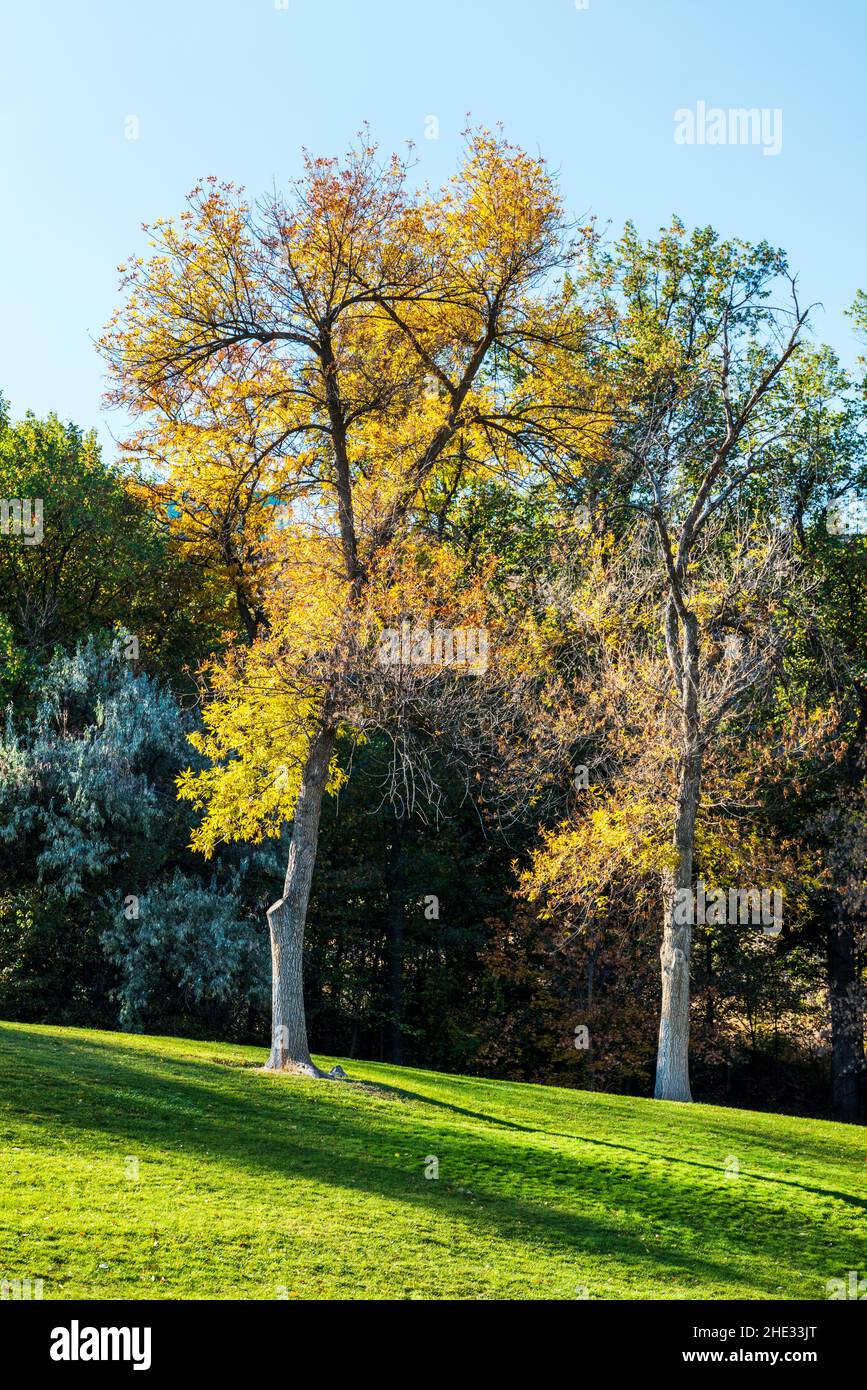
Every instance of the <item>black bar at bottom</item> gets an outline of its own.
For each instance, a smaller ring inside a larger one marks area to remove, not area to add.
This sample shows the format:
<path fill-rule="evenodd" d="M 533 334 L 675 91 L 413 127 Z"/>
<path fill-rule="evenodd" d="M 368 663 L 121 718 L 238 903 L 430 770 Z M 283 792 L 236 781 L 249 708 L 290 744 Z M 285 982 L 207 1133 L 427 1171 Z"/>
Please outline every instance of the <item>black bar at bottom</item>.
<path fill-rule="evenodd" d="M 524 1351 L 534 1358 L 551 1352 L 573 1364 L 576 1380 L 600 1361 L 607 1371 L 672 1371 L 679 1368 L 686 1378 L 701 1378 L 707 1370 L 762 1366 L 772 1376 L 795 1368 L 827 1374 L 864 1367 L 867 1298 L 824 1302 L 650 1302 L 499 1303 L 491 1302 L 394 1303 L 336 1302 L 98 1302 L 0 1302 L 0 1332 L 4 1365 L 60 1378 L 92 1379 L 102 1374 L 165 1377 L 214 1375 L 226 1380 L 230 1365 L 237 1374 L 239 1356 L 254 1375 L 262 1363 L 282 1366 L 288 1379 L 304 1373 L 295 1358 L 312 1354 L 331 1378 L 343 1358 L 350 1370 L 366 1366 L 365 1377 L 376 1379 L 401 1360 L 409 1379 L 429 1380 L 440 1365 L 444 1374 L 453 1374 L 467 1348 L 495 1363 Z M 422 1359 L 415 1369 L 407 1366 L 405 1334 L 410 1332 Z"/>

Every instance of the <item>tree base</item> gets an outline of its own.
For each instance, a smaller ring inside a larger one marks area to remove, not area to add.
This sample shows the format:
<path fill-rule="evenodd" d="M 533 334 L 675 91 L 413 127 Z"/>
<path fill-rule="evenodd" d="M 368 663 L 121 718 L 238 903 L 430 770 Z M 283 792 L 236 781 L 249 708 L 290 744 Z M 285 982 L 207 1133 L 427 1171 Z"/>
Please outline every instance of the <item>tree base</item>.
<path fill-rule="evenodd" d="M 688 1085 L 685 1090 L 681 1088 L 672 1088 L 670 1094 L 667 1087 L 656 1088 L 654 1094 L 654 1099 L 680 1103 L 691 1104 L 693 1101 Z"/>
<path fill-rule="evenodd" d="M 338 1064 L 328 1072 L 321 1070 L 313 1062 L 285 1060 L 279 1064 L 274 1064 L 270 1058 L 262 1070 L 266 1072 L 277 1074 L 288 1074 L 304 1076 L 315 1079 L 344 1080 L 348 1079 L 347 1075 L 343 1068 Z"/>

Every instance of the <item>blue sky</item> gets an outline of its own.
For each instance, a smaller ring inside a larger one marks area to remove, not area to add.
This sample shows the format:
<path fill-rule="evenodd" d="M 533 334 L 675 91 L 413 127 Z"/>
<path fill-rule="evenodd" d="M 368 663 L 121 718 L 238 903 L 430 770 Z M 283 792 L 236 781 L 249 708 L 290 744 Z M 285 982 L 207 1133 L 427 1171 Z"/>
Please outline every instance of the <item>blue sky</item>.
<path fill-rule="evenodd" d="M 823 301 L 813 320 L 816 333 L 852 362 L 858 349 L 843 310 L 867 280 L 867 120 L 864 97 L 867 4 L 851 0 L 590 0 L 586 10 L 569 0 L 130 0 L 8 0 L 4 8 L 0 156 L 5 209 L 0 226 L 0 386 L 17 417 L 27 408 L 98 426 L 107 444 L 124 422 L 102 411 L 103 370 L 92 343 L 118 302 L 116 264 L 143 245 L 140 223 L 180 211 L 185 194 L 199 177 L 212 173 L 259 193 L 299 173 L 301 147 L 329 155 L 343 151 L 365 119 L 386 151 L 414 139 L 421 177 L 440 183 L 455 165 L 468 112 L 474 123 L 504 122 L 507 137 L 543 154 L 558 172 L 571 211 L 620 226 L 628 216 L 650 235 L 676 211 L 690 224 L 711 222 L 724 234 L 769 241 L 787 248 L 805 299 Z M 782 110 L 782 150 L 768 157 L 758 145 L 681 145 L 674 141 L 674 111 L 703 102 L 709 107 Z M 431 116 L 439 122 L 439 139 L 424 136 Z"/>

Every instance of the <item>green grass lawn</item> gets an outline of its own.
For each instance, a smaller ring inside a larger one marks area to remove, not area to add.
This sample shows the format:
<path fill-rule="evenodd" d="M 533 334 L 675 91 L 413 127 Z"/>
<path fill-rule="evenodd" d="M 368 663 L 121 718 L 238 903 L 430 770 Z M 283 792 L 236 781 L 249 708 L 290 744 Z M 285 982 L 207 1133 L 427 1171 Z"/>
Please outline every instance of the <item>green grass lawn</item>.
<path fill-rule="evenodd" d="M 214 1043 L 0 1023 L 0 1278 L 43 1278 L 45 1298 L 559 1298 L 827 1298 L 826 1280 L 867 1268 L 867 1134 L 864 1129 L 814 1120 L 467 1078 L 364 1062 L 346 1062 L 348 1084 L 261 1073 L 263 1051 Z M 429 1157 L 438 1159 L 439 1178 L 425 1177 Z"/>

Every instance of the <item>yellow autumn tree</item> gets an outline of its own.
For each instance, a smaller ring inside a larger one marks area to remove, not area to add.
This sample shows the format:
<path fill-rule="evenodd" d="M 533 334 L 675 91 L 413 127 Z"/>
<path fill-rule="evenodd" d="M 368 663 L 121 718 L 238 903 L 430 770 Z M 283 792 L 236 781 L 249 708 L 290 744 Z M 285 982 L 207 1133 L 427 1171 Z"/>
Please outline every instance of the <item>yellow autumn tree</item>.
<path fill-rule="evenodd" d="M 208 766 L 181 779 L 181 789 L 203 812 L 195 843 L 206 852 L 221 838 L 256 838 L 293 824 L 283 893 L 268 912 L 273 963 L 273 1030 L 269 1067 L 318 1074 L 310 1059 L 303 1001 L 302 950 L 323 794 L 341 782 L 334 755 L 340 730 L 363 729 L 387 685 L 376 635 L 400 609 L 458 629 L 480 608 L 479 585 L 431 544 L 407 566 L 413 527 L 431 480 L 448 471 L 468 477 L 494 460 L 497 440 L 513 461 L 526 456 L 528 439 L 556 452 L 558 436 L 580 427 L 587 405 L 554 366 L 564 353 L 578 352 L 585 326 L 571 295 L 565 312 L 562 273 L 574 252 L 555 185 L 543 162 L 484 129 L 467 135 L 464 164 L 438 193 L 412 189 L 402 160 L 383 161 L 366 142 L 341 161 L 307 157 L 304 175 L 288 192 L 253 205 L 240 190 L 212 179 L 194 190 L 180 218 L 153 224 L 151 255 L 133 258 L 123 269 L 124 303 L 102 340 L 113 375 L 113 398 L 135 418 L 134 448 L 159 472 L 168 508 L 193 545 L 226 546 L 220 523 L 232 523 L 224 560 L 239 566 L 251 640 L 211 672 L 212 699 L 198 743 Z M 446 668 L 431 678 L 466 691 L 466 678 Z M 539 384 L 537 415 L 525 385 L 530 375 Z"/>
<path fill-rule="evenodd" d="M 671 796 L 680 772 L 681 707 L 670 681 L 667 650 L 657 628 L 666 597 L 654 526 L 639 520 L 620 542 L 585 532 L 582 553 L 561 600 L 559 643 L 572 652 L 566 678 L 579 723 L 576 754 L 582 769 L 567 814 L 541 832 L 536 848 L 520 877 L 520 891 L 550 928 L 560 950 L 576 937 L 593 947 L 606 937 L 641 931 L 678 862 L 671 832 Z M 735 524 L 711 523 L 694 551 L 690 578 L 691 604 L 698 617 L 705 791 L 695 810 L 694 867 L 705 895 L 694 909 L 692 893 L 680 895 L 676 920 L 697 926 L 712 945 L 730 908 L 730 891 L 760 885 L 779 890 L 787 923 L 803 920 L 809 893 L 819 883 L 816 856 L 768 825 L 765 794 L 772 770 L 819 747 L 829 736 L 830 719 L 817 717 L 784 728 L 769 742 L 768 708 L 773 706 L 780 674 L 784 615 L 809 606 L 809 591 L 791 565 L 784 537 L 754 517 Z M 765 701 L 764 718 L 754 718 Z"/>

